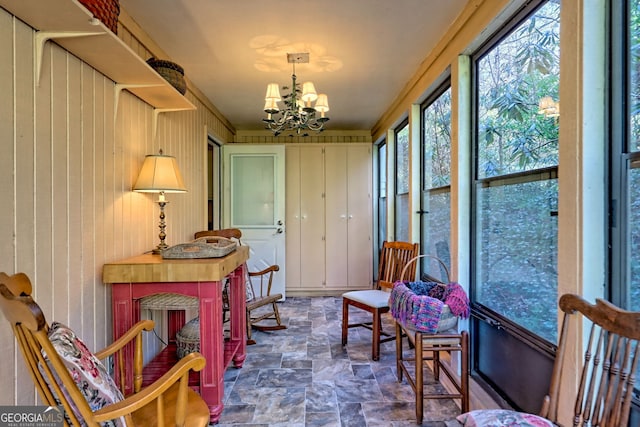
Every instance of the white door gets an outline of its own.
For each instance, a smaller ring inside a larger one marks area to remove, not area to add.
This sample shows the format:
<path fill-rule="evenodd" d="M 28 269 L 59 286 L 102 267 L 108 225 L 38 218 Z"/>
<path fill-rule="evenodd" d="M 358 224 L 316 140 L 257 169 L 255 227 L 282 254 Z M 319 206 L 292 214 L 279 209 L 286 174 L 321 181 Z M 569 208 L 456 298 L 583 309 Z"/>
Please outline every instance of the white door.
<path fill-rule="evenodd" d="M 249 271 L 258 271 L 276 263 L 281 268 L 274 276 L 272 292 L 285 295 L 285 162 L 285 150 L 283 145 L 271 145 L 227 144 L 223 146 L 224 159 L 223 163 L 224 207 L 223 223 L 225 227 L 239 228 L 242 232 L 242 243 L 250 246 Z"/>

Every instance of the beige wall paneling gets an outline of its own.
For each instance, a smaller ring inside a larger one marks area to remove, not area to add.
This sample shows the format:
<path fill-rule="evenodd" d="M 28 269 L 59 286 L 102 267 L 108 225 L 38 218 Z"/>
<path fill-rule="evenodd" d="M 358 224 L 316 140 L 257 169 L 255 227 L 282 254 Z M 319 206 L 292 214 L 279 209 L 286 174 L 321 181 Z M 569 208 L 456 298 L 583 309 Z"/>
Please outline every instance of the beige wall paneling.
<path fill-rule="evenodd" d="M 56 320 L 76 327 L 80 325 L 70 322 L 70 303 L 69 262 L 68 251 L 69 245 L 76 242 L 70 242 L 70 233 L 68 219 L 69 211 L 68 200 L 69 194 L 68 159 L 68 121 L 69 95 L 67 91 L 68 79 L 67 56 L 66 52 L 49 43 L 50 59 L 51 95 L 52 104 L 51 117 L 51 198 L 52 217 L 49 226 L 52 232 L 52 281 L 53 289 L 50 289 L 53 304 L 52 311 L 47 317 L 51 321 Z M 38 282 L 38 286 L 44 285 Z"/>
<path fill-rule="evenodd" d="M 81 205 L 81 212 L 78 225 L 82 237 L 79 247 L 81 256 L 77 266 L 80 270 L 79 282 L 83 287 L 81 295 L 77 302 L 81 308 L 82 312 L 93 312 L 96 301 L 97 284 L 95 280 L 97 274 L 95 263 L 95 233 L 90 232 L 95 228 L 95 206 L 94 165 L 96 138 L 93 130 L 96 122 L 96 110 L 93 100 L 95 90 L 94 85 L 94 70 L 86 64 L 82 63 L 81 68 L 81 98 L 80 103 L 82 114 L 80 125 L 81 133 L 80 137 L 81 149 L 79 156 L 79 165 L 80 169 L 79 178 Z M 95 348 L 96 332 L 92 326 L 96 321 L 96 313 L 82 320 L 82 324 L 79 333 L 90 348 Z"/>
<path fill-rule="evenodd" d="M 81 304 L 82 297 L 86 291 L 86 284 L 82 282 L 82 184 L 82 152 L 84 148 L 82 133 L 83 116 L 82 101 L 82 62 L 72 55 L 66 54 L 68 71 L 67 80 L 68 102 L 66 126 L 67 124 L 66 159 L 68 189 L 67 200 L 67 233 L 66 240 L 68 245 L 66 255 L 67 275 L 69 323 L 74 325 L 80 335 L 84 339 L 83 331 L 84 317 L 91 312 L 91 308 L 85 312 Z M 74 237 L 77 232 L 79 238 Z"/>
<path fill-rule="evenodd" d="M 15 173 L 15 163 L 17 159 L 18 127 L 16 123 L 17 106 L 15 98 L 7 95 L 16 93 L 17 88 L 15 82 L 18 78 L 13 58 L 14 48 L 14 22 L 9 16 L 0 16 L 0 92 L 6 96 L 0 96 L 0 123 L 9 123 L 9 126 L 0 126 L 0 170 L 2 174 L 0 190 L 0 196 L 3 201 L 3 219 L 0 223 L 0 270 L 11 274 L 17 262 L 17 242 L 15 238 L 16 224 L 14 220 L 19 208 L 14 189 L 19 178 Z M 4 360 L 15 360 L 15 355 L 18 351 L 11 330 L 5 326 L 0 332 L 0 337 L 6 345 L 6 355 L 12 355 Z M 29 375 L 23 366 L 17 366 L 12 363 L 2 363 L 0 367 L 1 378 L 14 378 L 18 375 Z M 16 395 L 28 402 L 34 402 L 33 389 L 29 390 L 22 388 L 18 390 L 13 390 Z M 5 404 L 11 402 L 13 395 L 6 398 L 0 398 L 0 403 Z"/>
<path fill-rule="evenodd" d="M 34 98 L 33 71 L 33 58 L 29 55 L 15 55 L 14 71 L 15 105 L 15 166 L 15 217 L 23 220 L 15 222 L 15 265 L 16 271 L 24 271 L 32 277 L 35 271 L 36 261 L 33 256 L 36 243 L 34 222 L 35 192 L 26 190 L 34 187 L 34 130 L 33 119 Z M 16 52 L 24 50 L 30 51 L 33 47 L 31 30 L 16 20 L 15 25 L 15 36 L 14 47 Z M 27 384 L 18 382 L 17 396 L 28 401 L 35 402 L 34 389 Z M 24 363 L 15 367 L 17 378 L 29 378 Z"/>
<path fill-rule="evenodd" d="M 50 322 L 56 320 L 69 323 L 93 350 L 101 348 L 111 340 L 111 316 L 110 289 L 102 284 L 101 276 L 103 263 L 148 251 L 157 245 L 159 213 L 156 196 L 134 193 L 131 189 L 145 155 L 157 152 L 162 144 L 168 154 L 176 155 L 189 190 L 186 194 L 170 195 L 167 210 L 169 244 L 190 239 L 194 232 L 202 228 L 202 208 L 206 201 L 202 178 L 202 130 L 205 125 L 222 141 L 233 140 L 232 131 L 212 115 L 209 107 L 186 94 L 200 110 L 161 114 L 158 121 L 158 138 L 154 141 L 152 136 L 153 108 L 126 91 L 121 92 L 116 115 L 114 82 L 52 42 L 47 42 L 44 47 L 41 78 L 35 83 L 33 65 L 33 29 L 0 9 L 0 92 L 11 95 L 0 97 L 0 169 L 5 174 L 0 183 L 0 195 L 6 202 L 3 206 L 3 220 L 0 224 L 0 270 L 11 274 L 23 270 L 33 280 L 35 297 Z M 35 404 L 34 388 L 29 380 L 10 329 L 5 325 L 0 328 L 0 338 L 13 347 L 13 357 L 7 358 L 0 368 L 0 405 Z"/>

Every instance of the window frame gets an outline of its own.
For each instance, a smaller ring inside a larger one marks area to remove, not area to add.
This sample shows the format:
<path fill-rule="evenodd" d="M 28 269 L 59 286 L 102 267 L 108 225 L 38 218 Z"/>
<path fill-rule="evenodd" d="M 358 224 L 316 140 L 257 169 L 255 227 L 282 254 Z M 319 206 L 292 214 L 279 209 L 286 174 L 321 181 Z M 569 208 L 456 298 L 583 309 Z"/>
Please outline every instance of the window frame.
<path fill-rule="evenodd" d="M 495 185 L 494 181 L 503 181 L 503 186 L 518 181 L 526 182 L 543 181 L 534 175 L 558 178 L 558 165 L 528 170 L 523 172 L 509 173 L 481 178 L 479 174 L 479 140 L 478 123 L 479 97 L 478 93 L 479 81 L 478 62 L 497 46 L 548 0 L 534 0 L 527 3 L 511 17 L 506 25 L 504 25 L 483 43 L 474 53 L 470 55 L 472 83 L 471 92 L 472 109 L 471 120 L 471 135 L 472 139 L 471 150 L 472 159 L 471 166 L 471 209 L 476 212 L 479 197 L 478 190 L 480 186 Z M 478 287 L 477 280 L 479 267 L 476 257 L 478 243 L 475 237 L 478 231 L 478 213 L 471 215 L 470 268 L 470 285 L 469 294 L 473 316 L 483 321 L 493 322 L 495 318 L 501 327 L 520 337 L 550 356 L 555 355 L 557 345 L 512 320 L 477 302 L 477 295 Z"/>
<path fill-rule="evenodd" d="M 424 215 L 430 215 L 425 205 L 425 201 L 430 195 L 451 194 L 451 153 L 449 153 L 449 183 L 445 185 L 427 188 L 425 184 L 427 171 L 426 144 L 425 134 L 426 130 L 425 113 L 436 101 L 448 91 L 452 92 L 452 84 L 450 72 L 443 79 L 425 99 L 420 105 L 420 208 L 418 212 L 420 215 L 420 244 L 422 253 L 426 253 L 427 243 L 426 241 L 427 237 L 424 223 L 425 221 Z M 425 262 L 420 265 L 423 273 L 429 273 L 430 263 Z M 441 259 L 444 263 L 449 271 L 451 270 L 451 262 L 450 255 L 448 259 Z M 451 218 L 451 206 L 449 203 L 449 221 Z M 451 246 L 451 239 L 449 235 L 448 243 L 449 249 Z M 450 130 L 452 130 L 452 126 L 450 121 Z M 451 110 L 454 107 L 450 105 Z"/>
<path fill-rule="evenodd" d="M 394 232 L 395 240 L 399 240 L 408 239 L 409 236 L 401 236 L 402 229 L 398 226 L 402 223 L 398 221 L 402 219 L 399 211 L 400 201 L 406 199 L 407 203 L 409 202 L 410 193 L 410 183 L 408 183 L 408 187 L 406 192 L 399 192 L 399 175 L 398 171 L 402 168 L 399 164 L 398 135 L 406 129 L 408 134 L 408 144 L 407 161 L 410 161 L 410 136 L 409 119 L 407 117 L 398 124 L 393 130 L 394 140 L 394 213 Z M 409 226 L 410 215 L 407 211 L 405 219 L 408 227 Z M 411 179 L 407 170 L 407 180 Z M 409 232 L 408 228 L 407 229 L 407 235 Z"/>

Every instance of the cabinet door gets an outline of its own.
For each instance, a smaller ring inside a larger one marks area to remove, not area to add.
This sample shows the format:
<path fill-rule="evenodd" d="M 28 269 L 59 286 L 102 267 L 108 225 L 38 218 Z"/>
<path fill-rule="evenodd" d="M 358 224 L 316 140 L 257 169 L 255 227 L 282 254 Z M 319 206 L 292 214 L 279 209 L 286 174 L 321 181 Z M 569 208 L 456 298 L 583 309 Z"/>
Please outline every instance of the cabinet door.
<path fill-rule="evenodd" d="M 288 267 L 286 271 L 286 289 L 300 288 L 301 279 L 300 264 L 301 255 L 300 248 L 300 147 L 294 146 L 286 146 L 286 176 L 285 180 L 286 184 L 286 220 L 285 225 L 286 249 L 286 263 Z"/>
<path fill-rule="evenodd" d="M 322 146 L 288 146 L 286 152 L 286 190 L 287 194 L 286 213 L 286 224 L 287 264 L 292 267 L 287 269 L 286 277 L 288 289 L 320 289 L 324 286 L 325 273 L 324 210 L 324 167 Z"/>
<path fill-rule="evenodd" d="M 349 288 L 369 288 L 372 282 L 372 167 L 371 146 L 353 146 L 348 148 L 347 163 L 348 178 L 347 183 L 348 198 L 347 203 L 347 214 L 348 232 L 347 236 L 348 246 L 348 282 Z"/>
<path fill-rule="evenodd" d="M 325 277 L 325 253 L 324 226 L 325 222 L 324 199 L 324 171 L 323 146 L 303 146 L 300 152 L 300 251 L 302 255 L 300 260 L 301 282 L 301 287 L 305 288 L 320 289 L 324 285 Z"/>
<path fill-rule="evenodd" d="M 327 288 L 361 289 L 370 287 L 372 275 L 372 242 L 371 238 L 372 228 L 371 181 L 372 177 L 371 150 L 368 145 L 325 146 L 326 173 L 326 202 Z"/>
<path fill-rule="evenodd" d="M 326 174 L 325 189 L 326 229 L 326 287 L 331 288 L 347 288 L 348 282 L 348 249 L 347 242 L 348 238 L 347 217 L 348 212 L 347 199 L 347 146 L 325 146 L 325 166 Z"/>

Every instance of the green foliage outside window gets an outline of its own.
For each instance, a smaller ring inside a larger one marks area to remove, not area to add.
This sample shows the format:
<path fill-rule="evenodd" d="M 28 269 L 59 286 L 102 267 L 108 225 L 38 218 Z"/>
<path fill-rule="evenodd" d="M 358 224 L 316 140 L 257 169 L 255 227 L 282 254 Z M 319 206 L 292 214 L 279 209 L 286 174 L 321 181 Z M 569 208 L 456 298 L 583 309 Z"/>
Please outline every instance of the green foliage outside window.
<path fill-rule="evenodd" d="M 495 47 L 478 62 L 478 91 L 479 143 L 478 178 L 484 178 L 557 165 L 558 120 L 539 113 L 539 101 L 547 95 L 558 102 L 559 66 L 559 3 L 549 1 L 524 23 Z"/>
<path fill-rule="evenodd" d="M 476 225 L 475 301 L 551 342 L 556 341 L 557 289 L 557 181 L 554 170 L 558 163 L 558 133 L 560 116 L 547 116 L 540 111 L 540 100 L 548 96 L 558 109 L 560 3 L 552 0 L 545 3 L 477 61 L 477 84 Z"/>

